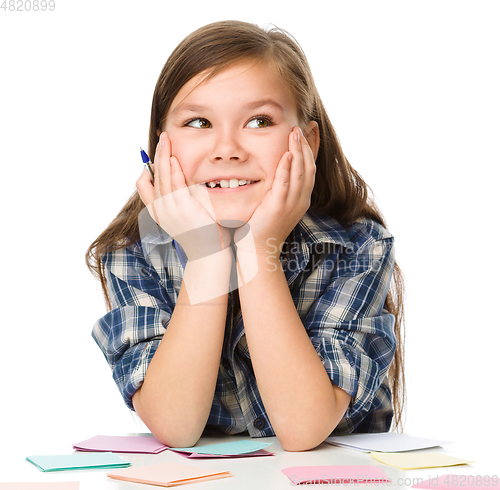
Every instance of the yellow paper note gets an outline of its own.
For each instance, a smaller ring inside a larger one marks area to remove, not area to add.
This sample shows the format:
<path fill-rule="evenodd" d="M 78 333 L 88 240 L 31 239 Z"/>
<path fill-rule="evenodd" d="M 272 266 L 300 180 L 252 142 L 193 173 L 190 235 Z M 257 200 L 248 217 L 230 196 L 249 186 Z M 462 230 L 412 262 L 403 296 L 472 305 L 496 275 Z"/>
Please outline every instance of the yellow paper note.
<path fill-rule="evenodd" d="M 452 466 L 473 463 L 473 461 L 463 459 L 440 453 L 391 453 L 371 452 L 372 457 L 382 463 L 404 470 Z"/>

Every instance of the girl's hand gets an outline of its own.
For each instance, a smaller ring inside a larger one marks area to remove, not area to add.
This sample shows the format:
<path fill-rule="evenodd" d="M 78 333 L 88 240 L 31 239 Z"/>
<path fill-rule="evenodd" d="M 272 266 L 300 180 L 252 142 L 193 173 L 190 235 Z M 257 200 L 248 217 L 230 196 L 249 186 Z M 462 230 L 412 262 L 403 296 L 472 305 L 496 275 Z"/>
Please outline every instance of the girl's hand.
<path fill-rule="evenodd" d="M 165 131 L 160 136 L 160 140 L 157 146 L 154 161 L 155 181 L 153 186 L 149 173 L 145 170 L 136 184 L 140 196 L 154 221 L 182 246 L 188 258 L 193 260 L 210 255 L 228 247 L 231 239 L 229 230 L 223 228 L 215 222 L 207 190 L 203 186 L 195 185 L 188 187 L 181 167 L 176 157 L 171 155 L 171 143 Z"/>
<path fill-rule="evenodd" d="M 289 137 L 289 150 L 282 157 L 277 167 L 272 187 L 268 192 L 261 203 L 256 209 L 248 223 L 257 254 L 262 253 L 272 253 L 279 257 L 283 243 L 310 206 L 311 195 L 314 185 L 316 168 L 313 153 L 301 130 L 297 126 L 291 133 Z M 243 227 L 236 230 L 234 237 L 235 243 L 245 248 L 245 238 L 250 236 Z"/>

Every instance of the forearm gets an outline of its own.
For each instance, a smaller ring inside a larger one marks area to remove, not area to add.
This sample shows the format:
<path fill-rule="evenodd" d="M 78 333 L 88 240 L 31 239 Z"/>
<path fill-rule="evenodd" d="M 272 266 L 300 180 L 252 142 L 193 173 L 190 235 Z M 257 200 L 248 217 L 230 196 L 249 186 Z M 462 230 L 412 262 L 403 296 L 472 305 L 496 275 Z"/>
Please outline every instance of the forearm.
<path fill-rule="evenodd" d="M 168 326 L 158 349 L 154 356 L 148 369 L 143 384 L 133 397 L 133 404 L 138 414 L 157 439 L 173 447 L 193 446 L 199 438 L 206 424 L 213 400 L 223 343 L 228 297 L 227 293 L 231 263 L 230 249 L 225 251 L 187 264 L 178 300 Z M 216 298 L 206 300 L 197 304 L 191 304 L 193 296 L 205 292 L 219 294 Z M 191 303 L 188 299 L 191 291 Z"/>
<path fill-rule="evenodd" d="M 276 434 L 285 449 L 294 451 L 309 449 L 318 445 L 327 437 L 336 426 L 344 414 L 350 400 L 349 396 L 342 390 L 332 384 L 315 349 L 310 340 L 293 303 L 284 274 L 278 259 L 260 256 L 258 260 L 259 271 L 256 277 L 240 288 L 240 299 L 247 341 L 257 382 L 266 410 Z"/>

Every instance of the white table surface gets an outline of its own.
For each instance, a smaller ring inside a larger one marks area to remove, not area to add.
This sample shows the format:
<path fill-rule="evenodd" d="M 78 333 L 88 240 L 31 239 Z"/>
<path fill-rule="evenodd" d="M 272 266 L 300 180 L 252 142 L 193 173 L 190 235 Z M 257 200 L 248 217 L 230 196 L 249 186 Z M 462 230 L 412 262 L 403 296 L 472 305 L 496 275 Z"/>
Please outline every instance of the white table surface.
<path fill-rule="evenodd" d="M 131 462 L 133 466 L 143 466 L 170 462 L 217 470 L 229 470 L 235 477 L 193 484 L 193 488 L 218 489 L 258 489 L 271 490 L 289 489 L 292 482 L 280 471 L 286 467 L 316 465 L 376 465 L 382 467 L 393 483 L 376 487 L 388 488 L 410 488 L 417 478 L 426 480 L 430 477 L 452 473 L 462 475 L 500 475 L 496 456 L 489 452 L 484 444 L 473 444 L 469 441 L 462 444 L 456 444 L 421 451 L 442 452 L 463 458 L 472 458 L 475 464 L 444 468 L 404 471 L 381 464 L 372 458 L 370 454 L 337 447 L 324 443 L 313 450 L 302 452 L 285 452 L 275 436 L 258 440 L 274 443 L 265 450 L 275 452 L 274 456 L 244 458 L 235 458 L 192 460 L 167 450 L 156 455 L 122 454 L 123 458 Z M 0 482 L 33 482 L 80 481 L 80 490 L 139 490 L 149 488 L 161 488 L 140 484 L 123 482 L 110 479 L 105 475 L 110 470 L 90 470 L 51 472 L 43 473 L 25 459 L 28 455 L 51 454 L 69 454 L 73 452 L 72 445 L 83 439 L 72 440 L 70 433 L 59 432 L 52 437 L 47 437 L 47 432 L 43 440 L 27 434 L 12 441 L 2 441 L 2 450 L 0 462 Z M 201 438 L 197 446 L 239 440 L 245 436 L 212 436 Z M 375 486 L 355 485 L 356 488 L 373 488 Z M 333 485 L 322 485 L 322 487 L 333 488 Z M 98 434 L 88 434 L 89 438 Z"/>

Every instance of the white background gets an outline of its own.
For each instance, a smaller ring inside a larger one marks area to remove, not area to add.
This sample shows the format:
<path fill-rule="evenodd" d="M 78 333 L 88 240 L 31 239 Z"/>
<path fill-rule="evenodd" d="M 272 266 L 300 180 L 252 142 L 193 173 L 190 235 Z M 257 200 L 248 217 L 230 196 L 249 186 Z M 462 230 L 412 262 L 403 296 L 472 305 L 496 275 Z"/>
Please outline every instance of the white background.
<path fill-rule="evenodd" d="M 124 406 L 104 358 L 89 334 L 95 321 L 106 312 L 99 286 L 84 265 L 85 249 L 115 216 L 132 192 L 142 168 L 138 146 L 146 147 L 151 99 L 158 74 L 172 49 L 191 31 L 209 22 L 226 19 L 246 20 L 264 26 L 270 22 L 293 33 L 306 52 L 322 96 L 348 158 L 372 188 L 397 242 L 397 257 L 407 279 L 406 379 L 408 392 L 406 433 L 467 443 L 469 448 L 486 447 L 490 436 L 498 436 L 498 296 L 498 167 L 500 163 L 499 3 L 494 1 L 255 1 L 211 2 L 56 0 L 55 12 L 15 12 L 0 10 L 1 75 L 0 82 L 0 134 L 2 234 L 1 265 L 2 289 L 0 412 L 3 450 L 20 446 L 30 455 L 51 445 L 64 454 L 74 442 L 96 435 L 133 432 L 141 428 Z"/>

